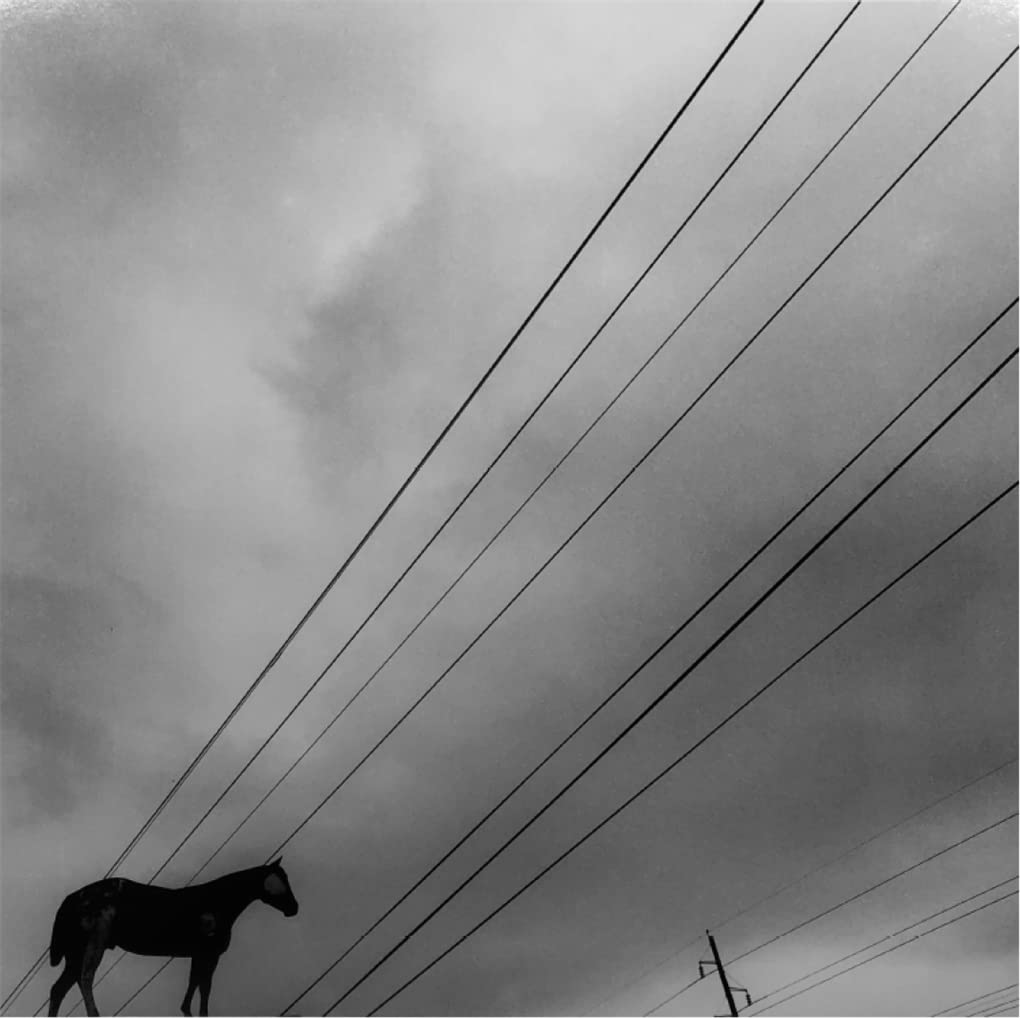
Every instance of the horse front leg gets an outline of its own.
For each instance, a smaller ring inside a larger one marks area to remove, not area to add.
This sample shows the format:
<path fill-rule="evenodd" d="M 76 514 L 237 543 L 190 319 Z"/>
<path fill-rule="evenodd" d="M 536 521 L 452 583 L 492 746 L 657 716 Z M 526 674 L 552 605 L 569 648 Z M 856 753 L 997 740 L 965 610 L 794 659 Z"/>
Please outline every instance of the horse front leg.
<path fill-rule="evenodd" d="M 212 977 L 219 958 L 218 954 L 205 959 L 200 971 L 199 979 L 200 1005 L 200 1016 L 208 1016 Z"/>
<path fill-rule="evenodd" d="M 198 956 L 193 956 L 190 967 L 188 987 L 184 998 L 181 1007 L 182 1014 L 188 1018 L 191 1018 L 191 1002 L 195 991 L 199 984 L 199 970 L 200 964 Z"/>

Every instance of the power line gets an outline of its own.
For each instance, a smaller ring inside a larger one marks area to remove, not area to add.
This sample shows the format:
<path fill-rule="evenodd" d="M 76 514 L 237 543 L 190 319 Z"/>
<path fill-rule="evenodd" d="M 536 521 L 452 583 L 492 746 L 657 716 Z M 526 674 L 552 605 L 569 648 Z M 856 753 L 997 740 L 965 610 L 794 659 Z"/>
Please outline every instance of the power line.
<path fill-rule="evenodd" d="M 0 1007 L 3 1011 L 19 996 L 21 992 L 42 966 L 48 955 L 48 948 L 35 961 L 8 994 Z"/>
<path fill-rule="evenodd" d="M 860 5 L 861 0 L 857 0 L 813 57 L 730 161 L 701 198 L 587 341 L 475 482 L 401 574 L 361 622 L 330 661 L 255 751 L 171 853 L 154 875 L 153 879 L 161 873 L 242 777 L 382 607 L 410 571 L 431 546 L 520 435 L 624 306 L 765 127 Z M 350 697 L 327 727 L 331 727 L 361 695 L 395 654 L 396 649 Z M 403 646 L 412 633 L 398 647 Z"/>
<path fill-rule="evenodd" d="M 377 742 L 287 837 L 268 854 L 267 859 L 277 855 L 330 800 L 391 735 L 522 596 L 574 539 L 655 452 L 775 319 L 806 285 L 880 202 L 880 197 L 808 276 L 702 390 L 699 394 L 632 466 L 625 473 L 609 491 L 546 559 L 542 564 L 432 683 L 426 688 Z"/>
<path fill-rule="evenodd" d="M 697 85 L 613 198 L 519 326 L 386 505 L 271 659 L 171 790 L 115 862 L 108 875 L 119 865 L 152 823 L 268 672 L 272 668 L 388 514 L 491 376 L 633 183 L 763 5 L 764 0 L 758 1 Z"/>
<path fill-rule="evenodd" d="M 802 515 L 891 428 L 968 352 L 1015 307 L 1018 300 L 1014 299 L 946 365 L 868 442 L 855 454 L 762 545 L 733 573 L 649 655 L 620 683 L 535 766 L 511 789 L 408 889 L 353 942 L 343 952 L 319 978 L 323 977 L 344 959 L 449 858 L 557 753 L 576 735 L 691 623 L 707 608 Z"/>
<path fill-rule="evenodd" d="M 340 998 L 331 1006 L 330 1010 L 351 992 L 438 912 L 455 895 L 497 856 L 518 838 L 521 834 L 553 805 L 574 784 L 604 756 L 635 726 L 652 710 L 695 668 L 710 654 L 781 585 L 840 527 L 872 497 L 957 413 L 1009 362 L 1017 355 L 1015 351 L 1003 361 L 932 431 L 873 488 L 790 568 L 733 623 L 669 686 L 647 707 L 604 749 L 577 775 L 537 813 L 477 869 L 435 908 L 408 934 L 364 975 Z M 404 984 L 397 993 L 416 979 L 483 924 L 478 925 L 419 973 L 409 982 Z M 658 776 L 661 777 L 680 761 L 678 760 Z M 497 912 L 515 898 L 516 894 L 496 910 Z M 496 912 L 489 915 L 483 922 L 487 922 Z M 520 895 L 530 883 L 516 893 Z M 1001 498 L 1016 485 L 1001 494 Z M 601 823 L 608 822 L 615 813 Z M 598 827 L 584 837 L 589 837 Z M 572 847 L 576 848 L 581 842 L 578 842 Z M 549 870 L 543 870 L 540 877 Z M 565 857 L 561 855 L 556 862 Z"/>
<path fill-rule="evenodd" d="M 763 949 L 850 904 L 878 889 L 923 866 L 1017 817 L 1019 812 L 1014 811 L 986 826 L 925 857 L 919 861 L 844 899 L 836 904 L 797 924 L 733 958 L 730 963 L 735 963 Z"/>
<path fill-rule="evenodd" d="M 1017 1003 L 1018 998 L 1011 996 L 1016 991 L 1014 990 L 1004 995 L 1000 995 L 998 1000 L 990 1000 L 980 1007 L 968 1014 L 965 1018 L 977 1018 L 977 1016 L 991 1016 Z"/>
<path fill-rule="evenodd" d="M 669 997 L 653 1007 L 649 1010 L 643 1013 L 643 1018 L 648 1018 L 656 1012 L 702 981 L 700 974 L 698 978 L 692 980 L 678 991 L 676 991 Z"/>
<path fill-rule="evenodd" d="M 631 469 L 621 480 L 617 485 L 588 516 L 574 532 L 575 535 L 579 530 L 598 510 L 627 479 L 652 453 L 693 408 L 716 383 L 723 375 L 750 346 L 782 311 L 797 295 L 831 258 L 864 221 L 871 213 L 892 190 L 906 175 L 923 156 L 937 141 L 948 129 L 955 121 L 968 107 L 988 84 L 999 72 L 1012 57 L 1016 52 L 1015 48 L 996 68 L 984 81 L 978 88 L 966 101 L 959 109 L 913 159 L 908 165 L 873 203 L 868 209 L 842 237 L 837 243 L 809 274 L 795 289 L 769 318 L 764 324 L 740 349 L 721 370 L 708 385 L 680 416 L 674 422 Z M 597 763 L 599 759 L 613 748 L 619 740 L 625 736 L 629 730 L 643 718 L 647 712 L 654 708 L 661 700 L 665 696 L 695 667 L 725 639 L 732 630 L 732 629 L 741 624 L 744 619 L 760 605 L 764 599 L 771 595 L 778 585 L 782 583 L 786 580 L 793 570 L 796 570 L 805 559 L 803 558 L 787 573 L 759 599 L 745 615 L 741 616 L 733 625 L 716 643 L 712 644 L 708 650 L 700 657 L 696 660 L 694 664 L 684 673 L 653 702 L 644 712 L 607 747 L 593 760 L 587 766 L 582 772 L 578 775 L 552 800 L 537 814 L 533 816 L 526 826 L 518 831 L 513 837 L 510 842 L 505 843 L 499 851 L 503 851 L 514 840 L 531 824 L 561 796 L 589 769 Z M 989 375 L 979 388 L 973 391 L 970 396 L 953 411 L 950 417 L 945 418 L 936 431 L 946 424 L 951 417 L 969 401 L 979 390 L 985 384 L 991 379 L 992 375 Z M 305 819 L 302 823 L 283 843 L 285 845 L 301 828 L 328 800 L 330 796 L 327 796 L 316 808 L 310 816 Z M 518 593 L 515 598 L 519 596 L 535 578 L 542 571 L 540 569 Z M 1005 365 L 1015 354 L 1012 354 L 995 369 L 993 375 Z M 887 475 L 886 480 L 892 477 L 895 472 L 908 460 L 904 459 L 894 470 L 892 474 Z M 542 569 L 554 558 L 565 545 L 566 541 L 553 555 L 543 566 Z M 921 447 L 917 446 L 913 452 L 908 455 L 908 459 Z M 932 432 L 922 444 L 930 439 L 936 432 Z M 476 870 L 468 880 L 469 881 L 481 870 Z M 828 536 L 822 538 L 823 543 L 834 531 L 830 531 Z M 503 611 L 513 603 L 513 599 L 504 607 Z M 853 510 L 851 510 L 851 514 L 864 503 L 862 502 Z M 341 782 L 331 795 L 342 786 L 343 782 Z M 483 866 L 483 868 L 495 857 L 491 857 Z M 427 922 L 435 912 L 433 912 L 423 922 Z M 837 529 L 842 524 L 842 520 L 836 524 Z M 812 555 L 814 548 L 806 554 Z M 280 850 L 278 848 L 271 854 L 275 854 Z M 427 695 L 428 691 L 427 689 L 423 695 Z M 411 706 L 410 710 L 413 710 L 415 705 Z M 460 888 L 459 887 L 457 891 L 452 893 L 457 894 Z M 871 494 L 878 490 L 876 487 Z M 573 535 L 566 540 L 569 542 Z M 414 929 L 416 930 L 421 927 L 420 925 Z M 870 493 L 866 499 L 871 497 Z M 461 887 L 466 886 L 463 883 Z M 413 935 L 413 932 L 407 936 Z M 382 960 L 384 961 L 388 954 Z M 362 979 L 367 978 L 365 975 Z M 461 656 L 467 651 L 465 650 Z M 882 484 L 886 483 L 883 480 Z M 497 614 L 496 618 L 500 617 Z M 401 946 L 398 943 L 397 947 Z"/>
<path fill-rule="evenodd" d="M 468 573 L 488 551 L 642 374 L 743 257 L 779 216 L 857 125 L 860 121 L 956 9 L 961 0 L 954 4 L 831 146 L 685 315 L 585 429 L 547 473 L 397 644 L 369 677 L 366 685 L 380 673 L 441 605 Z M 191 878 L 195 879 L 216 857 L 285 781 L 340 719 L 359 693 L 360 688 L 340 709 L 306 748 L 222 841 Z"/>
<path fill-rule="evenodd" d="M 1020 1001 L 1020 996 L 999 1004 L 995 1010 L 982 1009 L 981 1014 L 987 1014 L 988 1018 L 995 1018 L 1007 1013 L 1012 1013 L 1012 1011 Z"/>
<path fill-rule="evenodd" d="M 944 794 L 907 816 L 870 835 L 839 854 L 767 894 L 715 924 L 714 928 L 721 929 L 739 917 L 834 865 L 880 838 L 1002 770 L 1016 762 L 1017 757 L 1013 756 L 989 770 Z M 590 1010 L 589 1014 L 607 1001 L 618 996 L 667 963 L 676 960 L 690 947 L 699 942 L 701 938 L 693 938 L 666 958 L 645 969 L 623 986 L 604 997 Z M 644 1014 L 649 1015 L 670 1003 L 684 992 L 696 984 L 696 980 L 662 1001 Z"/>
<path fill-rule="evenodd" d="M 951 1014 L 951 1012 L 961 1010 L 966 1007 L 971 1006 L 986 998 L 997 996 L 1005 991 L 1017 987 L 1018 983 L 1014 982 L 956 1004 L 935 1013 L 931 1018 L 939 1018 Z"/>
<path fill-rule="evenodd" d="M 757 236 L 760 236 L 763 231 L 764 233 L 764 230 L 775 217 L 775 216 L 779 214 L 788 202 L 794 197 L 797 192 L 806 182 L 810 177 L 818 168 L 821 164 L 823 162 L 824 162 L 836 147 L 847 135 L 861 118 L 870 108 L 891 84 L 895 79 L 902 71 L 905 67 L 921 48 L 934 33 L 937 29 L 945 20 L 952 12 L 952 8 L 940 21 L 935 27 L 935 28 L 931 30 L 928 35 L 922 42 L 919 46 L 915 48 L 915 49 L 910 56 L 901 66 L 895 74 L 889 80 L 886 84 L 876 95 L 871 101 L 851 124 L 843 133 L 834 145 L 830 147 L 829 151 L 822 158 L 816 165 L 808 175 L 801 183 L 798 187 L 783 204 L 777 212 L 773 214 L 773 216 L 760 231 L 756 237 L 752 239 L 751 243 L 753 243 L 756 238 L 757 240 Z M 317 738 L 317 739 L 313 741 L 312 745 L 308 747 L 298 760 L 293 764 L 291 766 L 269 791 L 263 797 L 248 814 L 241 822 L 240 824 L 236 826 L 234 830 L 230 833 L 225 841 L 220 844 L 220 845 L 214 852 L 206 861 L 206 863 L 204 863 L 202 868 L 204 868 L 213 857 L 223 848 L 227 841 L 229 841 L 237 832 L 247 821 L 254 813 L 266 800 L 272 793 L 286 778 L 301 761 L 304 757 L 311 749 L 318 740 L 322 737 L 332 724 L 334 722 L 338 719 L 339 715 L 338 715 L 330 722 L 331 723 L 325 727 L 327 728 L 323 730 Z M 321 809 L 325 802 L 329 800 L 332 796 L 336 794 L 343 785 L 353 774 L 367 759 L 367 757 L 366 757 L 362 759 L 362 760 L 354 769 L 353 771 L 349 772 L 347 776 L 341 781 L 339 785 L 335 787 L 331 793 L 322 801 L 313 813 L 312 815 L 320 809 Z M 303 825 L 299 825 L 299 828 L 292 832 L 291 834 L 286 841 L 281 844 L 272 854 L 276 854 L 281 848 L 285 846 L 288 840 L 289 841 L 297 832 L 297 830 L 311 819 L 311 815 L 304 820 L 302 824 Z M 750 246 L 750 244 L 748 244 L 740 255 L 738 255 L 738 259 L 735 259 L 734 261 L 725 271 L 723 275 L 725 275 L 725 272 L 728 272 L 729 270 L 742 255 Z M 384 741 L 386 737 L 387 738 L 389 734 L 391 734 L 394 729 L 391 729 L 390 732 L 386 733 L 387 734 L 383 736 L 383 740 L 382 740 L 370 751 L 369 755 L 375 751 L 381 743 L 381 741 Z M 772 115 L 772 113 L 774 113 L 776 109 L 778 109 L 779 104 L 777 103 L 773 110 L 761 125 L 763 127 L 764 125 Z M 447 859 L 450 853 L 447 853 L 447 856 L 444 856 L 444 859 L 437 863 L 436 866 L 441 865 L 442 861 L 446 861 L 445 860 L 446 857 Z M 849 17 L 849 13 L 843 20 L 840 24 L 839 28 L 843 26 L 842 25 L 847 20 L 845 19 Z M 390 912 L 400 904 L 399 900 L 395 905 L 391 907 Z M 831 41 L 831 38 L 835 35 L 835 31 L 830 36 L 825 45 L 828 45 L 828 41 Z M 432 871 L 431 869 L 427 875 L 426 873 L 426 876 L 422 878 L 422 880 L 426 879 L 428 875 L 432 872 L 433 872 L 435 867 L 434 866 Z M 445 676 L 441 675 L 436 681 L 436 685 Z M 404 895 L 405 899 L 408 894 L 412 893 L 415 888 L 412 888 L 411 890 Z M 825 47 L 823 45 L 822 50 L 821 49 L 814 59 L 818 59 L 817 58 Z M 348 704 L 340 711 L 341 715 L 346 708 L 346 706 L 349 706 L 350 701 L 348 701 Z M 413 632 L 407 635 L 409 636 L 404 638 L 406 639 L 401 643 L 405 642 L 408 637 L 413 634 L 414 630 L 411 631 Z M 745 150 L 747 146 L 746 143 L 744 147 L 740 150 L 741 152 Z M 402 718 L 398 720 L 397 725 L 398 725 L 402 722 L 403 718 Z M 430 690 L 426 690 L 426 691 L 422 698 L 430 692 Z M 412 705 L 411 710 L 412 710 L 417 706 L 417 702 L 416 704 Z M 804 73 L 803 71 L 800 77 L 803 77 L 803 74 L 806 73 L 807 68 L 806 67 Z M 791 86 L 791 89 L 788 89 L 786 95 L 788 95 L 793 86 Z M 359 941 L 365 937 L 363 936 L 367 936 L 367 933 L 360 938 L 359 937 Z M 378 921 L 379 922 L 383 921 L 380 918 L 375 925 L 378 925 Z M 504 528 L 510 522 L 508 519 L 507 524 L 504 524 Z M 466 653 L 468 649 L 469 650 L 470 650 L 470 646 L 466 649 L 464 653 Z M 595 423 L 597 423 L 598 418 L 596 420 L 591 427 L 593 427 Z M 650 358 L 648 362 L 646 362 L 645 367 L 650 362 Z M 431 608 L 430 611 L 435 609 L 436 605 L 434 605 L 432 610 Z M 459 845 L 454 848 L 451 852 L 456 850 L 456 847 L 459 847 Z M 397 648 L 398 649 L 403 644 L 399 644 Z M 718 285 L 719 280 L 718 279 L 716 284 L 713 285 Z M 579 442 L 574 444 L 576 449 L 576 444 L 579 444 Z M 497 533 L 496 537 L 498 537 L 500 533 Z M 383 665 L 387 664 L 384 660 Z M 456 660 L 453 664 L 455 665 L 457 663 Z M 374 676 L 370 677 L 369 681 L 371 681 L 371 678 L 375 676 L 373 675 Z M 484 630 L 483 633 L 478 636 L 484 635 Z M 347 950 L 353 949 L 353 944 L 352 947 Z M 810 64 L 809 63 L 808 68 L 812 65 Z M 740 154 L 740 152 L 739 151 L 738 154 L 738 158 Z M 470 833 L 466 836 L 470 837 Z M 752 135 L 752 141 L 754 136 L 755 135 Z M 731 166 L 733 165 L 732 160 L 731 162 Z M 418 703 L 422 702 L 419 699 Z M 840 29 L 838 28 L 835 30 L 837 31 Z M 761 129 L 761 127 L 759 127 L 759 132 Z M 585 435 L 582 435 L 582 440 L 584 436 Z M 378 671 L 377 672 L 373 674 L 378 674 Z M 796 79 L 799 81 L 800 79 L 801 78 Z M 665 343 L 661 344 L 665 346 Z M 640 370 L 643 370 L 643 368 L 639 370 L 640 374 Z M 572 538 L 568 538 L 568 542 L 570 539 Z M 720 277 L 720 281 L 721 279 L 723 277 Z M 669 336 L 668 338 L 667 336 L 667 342 L 668 340 Z M 622 389 L 621 391 L 620 395 L 621 393 L 622 395 Z M 484 551 L 486 549 L 483 549 L 483 553 Z M 554 557 L 555 555 L 557 553 L 554 553 Z M 426 616 L 426 618 L 428 614 L 427 612 Z M 201 867 L 199 871 L 200 873 L 201 869 Z M 419 881 L 419 885 L 420 884 L 421 881 Z M 812 60 L 813 64 L 814 60 Z M 781 104 L 782 100 L 780 100 Z M 569 456 L 569 452 L 568 450 L 568 454 Z M 457 582 L 459 581 L 455 581 L 455 583 Z M 387 658 L 388 662 L 389 658 Z M 710 291 L 708 292 L 711 292 L 711 288 Z M 697 306 L 696 304 L 695 309 Z M 610 496 L 612 493 L 611 491 Z M 495 538 L 491 539 L 494 540 Z M 546 566 L 548 563 L 547 561 Z M 470 564 L 469 567 L 467 568 L 470 568 Z M 509 604 L 508 606 L 505 607 L 509 607 Z M 430 688 L 434 688 L 434 685 L 433 687 Z M 459 843 L 463 843 L 463 840 L 462 842 Z M 683 324 L 682 321 L 681 324 Z M 700 300 L 699 303 L 700 305 Z M 693 308 L 692 311 L 694 310 Z M 660 348 L 661 350 L 661 345 Z M 628 385 L 630 384 L 629 382 Z M 562 464 L 562 459 L 561 462 Z M 556 469 L 555 467 L 554 470 Z M 512 516 L 511 519 L 513 518 Z M 583 523 L 582 526 L 584 525 Z M 491 540 L 490 543 L 491 545 Z M 495 621 L 494 619 L 493 622 Z M 420 621 L 419 623 L 420 626 Z M 491 622 L 490 625 L 492 624 Z M 392 653 L 391 656 L 392 658 Z M 370 932 L 372 931 L 367 931 Z"/>
<path fill-rule="evenodd" d="M 525 422 L 512 437 L 484 474 L 479 479 L 474 488 L 471 489 L 459 505 L 462 505 L 503 454 L 509 448 L 509 445 L 552 394 L 579 360 L 610 322 L 630 296 L 647 276 L 698 211 L 712 194 L 825 51 L 852 15 L 861 6 L 858 0 L 842 18 L 795 79 L 744 143 L 691 211 L 619 302 L 594 335 L 588 341 L 572 362 L 561 375 Z M 349 699 L 311 744 L 230 833 L 189 880 L 189 884 L 212 860 L 244 825 L 258 809 L 304 758 L 316 744 L 339 719 L 481 556 L 552 475 L 613 404 L 633 382 L 639 374 L 648 366 L 655 354 L 652 355 L 539 485 L 418 623 Z M 302 704 L 368 622 L 383 605 L 396 586 L 431 544 L 451 519 L 459 507 L 456 508 L 399 579 L 390 588 L 301 697 L 265 739 L 216 799 L 195 823 L 149 880 L 150 882 L 160 874 L 195 833 L 255 761 L 283 726 Z M 477 643 L 539 574 L 588 521 L 587 519 L 448 668 L 433 683 L 401 718 L 394 724 L 361 760 L 348 773 L 319 806 L 322 807 L 328 799 L 335 795 L 345 783 L 364 765 L 406 718 Z M 796 190 L 752 240 L 752 244 L 796 193 Z M 277 854 L 304 824 L 300 825 L 269 857 Z M 660 345 L 657 354 L 679 329 L 682 321 Z M 749 243 L 723 274 L 723 277 L 751 245 Z M 800 188 L 812 176 L 810 173 L 800 186 Z M 816 165 L 815 170 L 834 148 Z M 701 301 L 687 315 L 689 318 Z M 311 819 L 311 815 L 303 822 L 306 823 Z M 620 487 L 627 478 L 620 482 Z M 849 127 L 844 136 L 849 133 Z M 721 275 L 717 283 L 723 278 Z M 596 508 L 596 513 L 601 505 Z"/>
<path fill-rule="evenodd" d="M 381 524 L 506 356 L 679 121 L 763 6 L 765 0 L 758 0 L 733 35 L 618 191 L 482 376 L 350 553 L 256 678 L 114 862 L 105 875 L 110 876 L 138 843 L 292 642 Z M 529 416 L 496 458 L 472 487 L 387 593 L 388 597 L 444 529 L 550 395 L 551 391 Z M 6 1010 L 47 957 L 45 950 L 0 1005 L 0 1010 Z"/>
<path fill-rule="evenodd" d="M 760 996 L 756 1003 L 760 1004 L 795 985 L 868 951 L 929 921 L 1017 880 L 1018 876 L 1014 875 L 985 888 L 879 939 L 834 961 L 819 967 L 804 975 Z"/>
<path fill-rule="evenodd" d="M 776 1002 L 761 1009 L 747 1013 L 753 1015 L 760 1015 L 784 1003 L 876 960 L 888 954 L 956 923 L 985 909 L 1017 895 L 1018 891 L 1013 891 L 946 921 L 903 942 L 888 948 L 873 957 L 865 959 L 842 971 L 831 975 Z"/>
<path fill-rule="evenodd" d="M 514 893 L 402 985 L 370 1013 L 374 1014 L 524 893 L 675 768 L 804 660 L 865 610 L 885 593 L 1018 487 L 1016 481 L 1002 491 L 948 535 L 884 586 L 880 590 L 725 717 L 690 747 L 645 784 Z"/>

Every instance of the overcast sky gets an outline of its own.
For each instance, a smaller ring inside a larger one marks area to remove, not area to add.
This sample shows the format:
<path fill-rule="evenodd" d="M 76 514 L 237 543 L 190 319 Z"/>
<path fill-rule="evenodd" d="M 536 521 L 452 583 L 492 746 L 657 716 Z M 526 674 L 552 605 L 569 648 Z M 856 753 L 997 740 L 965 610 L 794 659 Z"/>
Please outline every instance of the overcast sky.
<path fill-rule="evenodd" d="M 269 658 L 506 340 L 749 11 L 749 4 L 8 2 L 3 9 L 3 990 L 6 992 L 46 946 L 61 898 L 100 877 Z M 241 918 L 218 970 L 211 1008 L 221 1014 L 278 1013 L 1017 294 L 1017 87 L 1015 58 L 688 418 L 336 798 L 284 850 L 284 863 L 302 910 L 295 919 L 256 905 Z M 721 927 L 739 909 L 1009 759 L 1016 753 L 1016 495 L 1010 495 L 388 1007 L 387 1014 L 641 1014 L 694 976 L 703 945 L 623 988 L 710 926 L 731 957 L 1016 809 L 1012 765 L 779 897 Z M 506 602 L 1016 45 L 1011 4 L 967 0 L 774 225 L 343 719 L 202 876 L 259 864 Z M 118 873 L 146 881 L 282 715 L 309 685 L 721 171 L 849 6 L 767 3 L 531 327 L 315 616 Z M 673 327 L 949 7 L 936 3 L 866 3 L 453 524 L 159 881 L 182 885 L 471 558 Z M 341 1013 L 366 1013 L 866 598 L 1016 478 L 1017 381 L 1014 361 L 844 529 L 520 841 L 342 1005 Z M 300 1005 L 317 1015 L 606 743 L 1016 345 L 1016 309 L 566 750 Z M 1015 897 L 791 1002 L 784 1014 L 924 1015 L 1017 978 Z M 731 977 L 757 996 L 1017 872 L 1015 820 L 736 965 Z M 178 960 L 128 1009 L 129 1014 L 176 1014 L 187 978 Z M 132 956 L 96 992 L 111 1014 L 158 966 Z M 712 980 L 675 1000 L 665 1014 L 712 1014 L 725 1010 Z M 57 975 L 47 965 L 17 1004 L 30 1014 Z"/>

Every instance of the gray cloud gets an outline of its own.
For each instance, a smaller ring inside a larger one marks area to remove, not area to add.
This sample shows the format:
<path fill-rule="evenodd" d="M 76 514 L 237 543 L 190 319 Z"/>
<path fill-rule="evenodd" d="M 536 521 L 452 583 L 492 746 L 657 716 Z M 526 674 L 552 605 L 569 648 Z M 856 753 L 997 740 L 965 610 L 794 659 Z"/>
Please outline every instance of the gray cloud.
<path fill-rule="evenodd" d="M 236 699 L 473 384 L 734 26 L 729 5 L 11 5 L 3 14 L 4 971 L 19 974 L 44 946 L 55 905 L 73 887 L 99 876 Z M 1012 297 L 1016 275 L 1016 83 L 1002 76 L 687 420 L 285 854 L 301 920 L 244 916 L 214 986 L 214 1010 L 248 1014 L 282 1007 L 484 812 Z M 1015 751 L 1015 501 L 1000 506 L 393 1004 L 406 1013 L 576 1013 L 724 916 Z M 985 4 L 958 15 L 377 682 L 217 861 L 210 875 L 259 862 L 452 659 L 758 327 L 1014 42 L 1015 21 Z M 830 4 L 768 7 L 347 576 L 128 862 L 125 875 L 146 879 L 262 738 L 272 729 L 693 205 L 836 20 Z M 182 883 L 475 553 L 936 20 L 931 5 L 866 5 L 447 533 L 163 877 Z M 1016 476 L 1016 373 L 1001 378 L 801 573 L 503 859 L 348 1002 L 367 1011 L 870 593 Z M 582 737 L 304 1003 L 323 1008 L 476 863 L 514 831 L 1010 349 L 1015 313 L 810 514 L 656 661 Z M 912 1013 L 976 993 L 1015 956 L 1015 926 L 1000 911 L 893 955 L 866 980 L 833 983 L 793 1013 Z M 994 880 L 1015 862 L 1015 829 L 738 968 L 757 994 Z M 720 933 L 727 952 L 736 952 L 1014 807 L 1016 775 L 1009 771 Z M 606 1006 L 641 1012 L 692 975 L 696 948 Z M 155 966 L 131 958 L 99 989 L 103 1006 L 118 1006 Z M 139 1014 L 176 1010 L 183 961 L 136 1002 Z M 707 984 L 678 1000 L 676 1014 L 719 1008 Z"/>

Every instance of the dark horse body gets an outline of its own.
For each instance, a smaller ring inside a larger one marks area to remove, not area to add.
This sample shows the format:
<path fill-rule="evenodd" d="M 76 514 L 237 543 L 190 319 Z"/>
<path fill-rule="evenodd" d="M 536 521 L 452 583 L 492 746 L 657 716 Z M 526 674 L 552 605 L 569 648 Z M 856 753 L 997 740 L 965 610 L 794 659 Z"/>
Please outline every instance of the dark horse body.
<path fill-rule="evenodd" d="M 259 899 L 291 917 L 299 909 L 279 860 L 270 864 L 234 873 L 204 884 L 178 889 L 156 887 L 121 878 L 109 878 L 86 886 L 68 896 L 57 910 L 50 947 L 51 965 L 65 959 L 65 969 L 51 989 L 49 1015 L 56 1015 L 64 995 L 78 981 L 89 1016 L 98 1014 L 92 992 L 92 980 L 106 948 L 119 948 L 138 954 L 192 958 L 188 989 L 181 1010 L 187 1016 L 196 987 L 200 993 L 200 1014 L 207 1015 L 212 976 L 221 954 L 228 948 L 234 920 L 254 901 Z"/>

